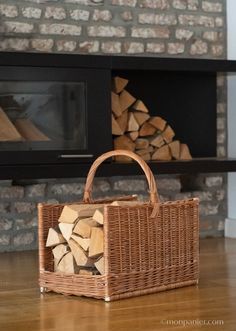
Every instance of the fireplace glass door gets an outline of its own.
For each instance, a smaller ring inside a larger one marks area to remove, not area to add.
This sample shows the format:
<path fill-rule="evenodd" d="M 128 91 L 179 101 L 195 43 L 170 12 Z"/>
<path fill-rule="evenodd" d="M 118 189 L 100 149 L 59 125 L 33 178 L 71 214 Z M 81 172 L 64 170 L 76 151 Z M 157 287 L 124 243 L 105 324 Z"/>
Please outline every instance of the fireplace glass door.
<path fill-rule="evenodd" d="M 12 151 L 19 150 L 23 151 L 52 150 L 86 150 L 87 146 L 86 117 L 86 85 L 84 82 L 56 81 L 1 81 L 0 86 L 0 151 Z"/>

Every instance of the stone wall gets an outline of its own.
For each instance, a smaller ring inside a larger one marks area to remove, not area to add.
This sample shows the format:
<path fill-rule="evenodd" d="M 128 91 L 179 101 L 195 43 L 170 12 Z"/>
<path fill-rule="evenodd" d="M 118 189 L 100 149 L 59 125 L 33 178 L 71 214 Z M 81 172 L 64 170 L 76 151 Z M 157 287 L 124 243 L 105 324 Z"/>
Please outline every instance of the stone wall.
<path fill-rule="evenodd" d="M 0 51 L 49 52 L 69 52 L 78 53 L 136 55 L 174 57 L 226 58 L 226 33 L 225 0 L 117 0 L 27 0 L 23 1 L 9 0 L 0 0 Z M 38 202 L 47 202 L 52 203 L 81 200 L 85 178 L 75 178 L 73 179 L 58 179 L 26 181 L 0 181 L 0 251 L 31 249 L 37 248 L 37 213 L 36 206 Z M 196 196 L 200 197 L 201 237 L 222 236 L 226 214 L 226 174 L 199 174 L 194 176 L 169 175 L 156 177 L 161 197 L 164 200 Z M 137 193 L 141 199 L 147 198 L 147 185 L 143 176 L 123 178 L 119 177 L 96 179 L 93 195 L 102 197 L 127 193 Z M 218 101 L 217 108 L 217 150 L 218 156 L 226 156 L 226 81 L 224 75 L 219 75 L 217 82 Z"/>
<path fill-rule="evenodd" d="M 23 1 L 9 0 L 0 0 L 0 7 L 1 20 L 0 29 L 2 36 L 0 43 L 0 50 L 10 50 L 48 52 L 108 53 L 117 54 L 134 54 L 179 56 L 204 57 L 220 57 L 225 56 L 225 0 L 218 1 L 212 0 L 208 1 L 198 0 L 74 0 L 27 0 Z"/>

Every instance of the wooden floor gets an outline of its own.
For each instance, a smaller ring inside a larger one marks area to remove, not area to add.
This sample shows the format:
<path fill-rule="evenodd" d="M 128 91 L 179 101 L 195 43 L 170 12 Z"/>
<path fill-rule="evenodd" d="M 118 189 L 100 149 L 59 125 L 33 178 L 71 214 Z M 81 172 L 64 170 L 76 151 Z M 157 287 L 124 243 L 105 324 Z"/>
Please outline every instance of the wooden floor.
<path fill-rule="evenodd" d="M 67 331 L 114 331 L 185 330 L 211 330 L 236 331 L 236 240 L 230 239 L 206 239 L 201 242 L 201 276 L 199 285 L 184 288 L 110 303 L 106 303 L 93 299 L 70 297 L 52 293 L 40 295 L 37 282 L 38 261 L 36 252 L 6 253 L 0 255 L 0 331 L 11 331 L 31 331 L 38 330 L 45 331 L 50 330 Z"/>

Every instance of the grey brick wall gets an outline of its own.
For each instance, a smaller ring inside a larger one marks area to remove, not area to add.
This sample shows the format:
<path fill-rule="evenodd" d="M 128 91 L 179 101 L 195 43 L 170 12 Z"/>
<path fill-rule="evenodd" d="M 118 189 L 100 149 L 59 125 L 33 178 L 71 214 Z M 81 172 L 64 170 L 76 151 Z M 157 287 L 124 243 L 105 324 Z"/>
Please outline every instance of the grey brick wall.
<path fill-rule="evenodd" d="M 220 0 L 70 0 L 0 0 L 0 51 L 6 51 L 78 53 L 126 55 L 134 55 L 203 58 L 226 58 L 226 0 Z M 0 251 L 32 249 L 37 248 L 37 213 L 36 206 L 38 202 L 46 201 L 52 203 L 56 202 L 77 201 L 82 198 L 84 178 L 54 180 L 22 181 L 17 182 L 5 181 L 0 181 Z M 196 176 L 156 176 L 162 200 L 175 199 L 196 196 L 200 197 L 201 236 L 222 236 L 226 214 L 226 187 L 227 183 L 225 174 L 200 174 Z M 97 179 L 94 186 L 94 197 L 101 196 L 119 195 L 125 193 L 137 193 L 142 200 L 147 198 L 147 185 L 145 179 L 141 176 L 124 178 L 120 177 Z M 217 82 L 218 101 L 217 108 L 217 150 L 218 156 L 226 156 L 227 128 L 226 118 L 227 106 L 226 91 L 227 87 L 224 75 L 219 74 Z"/>
<path fill-rule="evenodd" d="M 148 55 L 159 54 L 171 56 L 212 57 L 224 57 L 226 51 L 225 26 L 226 22 L 225 13 L 225 1 L 182 0 L 141 0 L 137 1 L 125 0 L 84 1 L 74 0 L 57 0 L 51 1 L 43 0 L 7 1 L 0 0 L 0 29 L 1 35 L 0 50 L 11 50 L 47 52 L 107 53 L 118 54 L 144 54 Z"/>

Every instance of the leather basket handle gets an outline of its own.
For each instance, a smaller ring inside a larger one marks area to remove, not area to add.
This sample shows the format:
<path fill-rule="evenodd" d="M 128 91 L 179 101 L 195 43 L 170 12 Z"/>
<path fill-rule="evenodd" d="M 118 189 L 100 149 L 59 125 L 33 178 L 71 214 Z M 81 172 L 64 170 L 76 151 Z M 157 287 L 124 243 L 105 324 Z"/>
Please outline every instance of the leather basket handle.
<path fill-rule="evenodd" d="M 86 203 L 92 203 L 92 199 L 91 195 L 93 182 L 95 175 L 97 169 L 102 162 L 107 159 L 113 156 L 118 156 L 120 155 L 129 157 L 136 161 L 144 171 L 149 186 L 149 190 L 150 202 L 153 204 L 159 203 L 159 195 L 158 197 L 156 182 L 153 174 L 150 168 L 144 160 L 136 154 L 130 151 L 124 150 L 115 150 L 103 154 L 95 160 L 90 168 L 86 181 L 83 200 Z"/>

